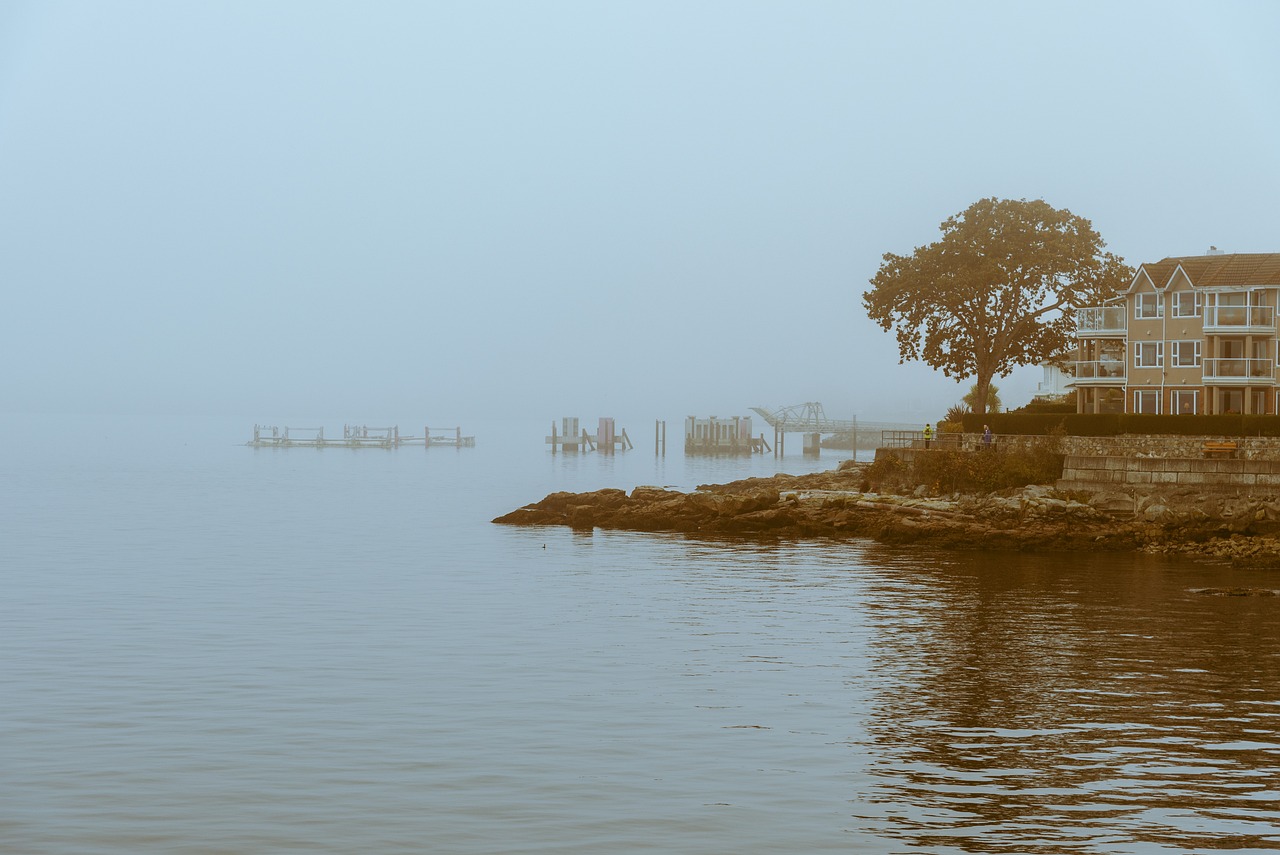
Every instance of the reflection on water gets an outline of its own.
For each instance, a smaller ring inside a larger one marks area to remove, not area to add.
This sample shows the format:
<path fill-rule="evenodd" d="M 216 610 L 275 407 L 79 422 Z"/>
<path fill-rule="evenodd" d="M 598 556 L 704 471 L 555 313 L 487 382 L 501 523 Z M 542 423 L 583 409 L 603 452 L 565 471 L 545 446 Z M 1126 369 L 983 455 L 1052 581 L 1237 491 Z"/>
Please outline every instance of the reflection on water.
<path fill-rule="evenodd" d="M 1280 848 L 1280 598 L 1193 595 L 1198 587 L 1280 587 L 1280 577 L 1162 559 L 932 552 L 855 542 L 758 542 L 495 526 L 487 520 L 556 489 L 715 482 L 792 467 L 787 461 L 550 455 L 520 434 L 463 451 L 257 453 L 229 442 L 156 449 L 58 444 L 27 460 L 35 439 L 0 460 L 0 567 L 5 585 L 0 611 L 0 851 L 37 854 L 154 852 L 599 853 L 1171 852 Z"/>
<path fill-rule="evenodd" d="M 1280 849 L 1280 601 L 1270 597 L 1213 597 L 1192 593 L 1187 579 L 1176 572 L 1118 572 L 1115 559 L 1076 558 L 1065 572 L 1062 557 L 959 555 L 901 560 L 871 597 L 870 620 L 877 626 L 870 667 L 881 679 L 863 750 L 876 757 L 869 770 L 877 783 L 857 805 L 857 815 L 905 842 L 924 847 L 952 846 L 967 852 L 1185 852 L 1189 847 Z"/>

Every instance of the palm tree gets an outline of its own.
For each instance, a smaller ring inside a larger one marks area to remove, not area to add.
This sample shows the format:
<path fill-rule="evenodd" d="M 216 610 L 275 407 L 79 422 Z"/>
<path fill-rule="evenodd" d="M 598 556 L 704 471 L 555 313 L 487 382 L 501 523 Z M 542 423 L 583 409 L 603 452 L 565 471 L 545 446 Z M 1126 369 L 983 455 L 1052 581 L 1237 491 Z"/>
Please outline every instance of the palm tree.
<path fill-rule="evenodd" d="M 998 388 L 993 384 L 988 386 L 986 398 L 987 413 L 999 413 L 1002 407 L 1000 399 L 998 395 Z M 978 384 L 975 383 L 970 392 L 963 397 L 963 401 L 971 412 L 975 411 L 975 405 L 978 398 Z"/>

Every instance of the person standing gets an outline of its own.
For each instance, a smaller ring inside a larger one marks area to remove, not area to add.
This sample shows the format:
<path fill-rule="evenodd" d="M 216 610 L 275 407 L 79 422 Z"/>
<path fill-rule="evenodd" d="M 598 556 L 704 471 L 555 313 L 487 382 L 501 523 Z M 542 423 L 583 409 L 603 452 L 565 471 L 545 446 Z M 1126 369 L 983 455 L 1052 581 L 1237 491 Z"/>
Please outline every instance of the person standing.
<path fill-rule="evenodd" d="M 988 425 L 984 425 L 982 439 L 984 450 L 991 450 L 992 434 L 990 427 Z"/>
<path fill-rule="evenodd" d="M 924 448 L 929 449 L 931 441 L 933 437 L 933 431 L 931 425 L 925 424 L 923 431 Z"/>

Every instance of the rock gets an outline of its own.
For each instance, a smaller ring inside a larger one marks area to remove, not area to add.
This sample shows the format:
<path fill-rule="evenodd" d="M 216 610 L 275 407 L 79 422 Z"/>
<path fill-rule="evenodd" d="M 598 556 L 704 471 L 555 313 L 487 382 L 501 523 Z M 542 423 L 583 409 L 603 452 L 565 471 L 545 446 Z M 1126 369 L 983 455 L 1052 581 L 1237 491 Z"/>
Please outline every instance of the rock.
<path fill-rule="evenodd" d="M 1142 517 L 1148 520 L 1157 522 L 1162 521 L 1169 516 L 1169 511 L 1167 507 L 1161 504 L 1153 504 L 1149 505 L 1142 510 Z"/>
<path fill-rule="evenodd" d="M 1094 494 L 1084 503 L 1040 484 L 1003 495 L 985 494 L 926 498 L 926 491 L 918 489 L 912 498 L 864 492 L 860 470 L 844 467 L 835 471 L 802 476 L 779 475 L 700 487 L 688 493 L 652 486 L 637 486 L 628 494 L 615 488 L 579 494 L 559 492 L 493 520 L 497 523 L 512 525 L 559 525 L 581 530 L 596 528 L 679 532 L 694 536 L 763 538 L 870 537 L 887 543 L 926 544 L 938 547 L 1048 551 L 1146 551 L 1156 553 L 1185 553 L 1257 567 L 1280 568 L 1280 503 L 1197 493 L 1186 490 L 1136 496 L 1118 492 Z"/>

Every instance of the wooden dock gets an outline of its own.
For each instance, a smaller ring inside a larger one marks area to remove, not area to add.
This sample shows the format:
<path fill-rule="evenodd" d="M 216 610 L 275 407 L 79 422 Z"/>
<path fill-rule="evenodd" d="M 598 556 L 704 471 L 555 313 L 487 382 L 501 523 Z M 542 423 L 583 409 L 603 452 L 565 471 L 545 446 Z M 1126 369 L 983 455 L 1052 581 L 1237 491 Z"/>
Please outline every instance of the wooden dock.
<path fill-rule="evenodd" d="M 343 425 L 342 438 L 326 438 L 323 427 L 280 427 L 254 424 L 253 437 L 246 445 L 256 448 L 397 448 L 404 446 L 445 447 L 463 448 L 475 446 L 475 436 L 463 436 L 460 427 L 433 430 L 425 425 L 421 436 L 402 435 L 397 426 L 385 427 L 370 427 L 363 425 Z"/>
<path fill-rule="evenodd" d="M 560 432 L 553 420 L 551 427 L 551 434 L 545 437 L 545 442 L 550 445 L 552 454 L 556 454 L 558 451 L 572 453 L 598 450 L 605 453 L 628 450 L 634 447 L 625 429 L 617 430 L 613 418 L 601 418 L 595 435 L 590 434 L 585 428 L 579 428 L 579 420 L 575 417 L 563 417 Z"/>

